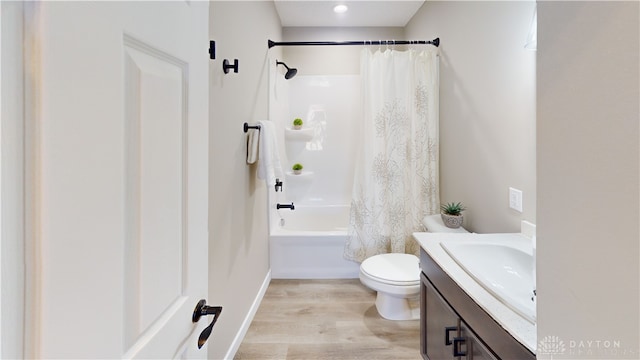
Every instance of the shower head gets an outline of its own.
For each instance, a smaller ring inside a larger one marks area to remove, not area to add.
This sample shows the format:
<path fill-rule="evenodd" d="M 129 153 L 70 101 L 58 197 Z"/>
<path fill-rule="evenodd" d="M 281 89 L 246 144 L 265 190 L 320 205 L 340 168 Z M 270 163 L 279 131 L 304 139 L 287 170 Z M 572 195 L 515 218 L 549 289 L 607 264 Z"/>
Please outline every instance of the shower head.
<path fill-rule="evenodd" d="M 276 59 L 276 66 L 279 65 L 283 65 L 287 70 L 287 71 L 285 75 L 285 79 L 290 79 L 294 77 L 297 73 L 297 69 L 295 68 L 290 68 L 283 62 L 277 61 Z"/>

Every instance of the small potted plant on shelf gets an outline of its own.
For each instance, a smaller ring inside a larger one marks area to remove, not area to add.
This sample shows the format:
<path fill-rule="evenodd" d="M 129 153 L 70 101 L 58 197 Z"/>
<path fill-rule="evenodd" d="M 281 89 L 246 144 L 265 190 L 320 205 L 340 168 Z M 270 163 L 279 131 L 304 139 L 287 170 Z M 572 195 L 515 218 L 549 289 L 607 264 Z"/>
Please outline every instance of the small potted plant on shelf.
<path fill-rule="evenodd" d="M 297 118 L 293 120 L 293 128 L 297 130 L 300 130 L 302 128 L 303 122 L 301 118 Z"/>
<path fill-rule="evenodd" d="M 297 163 L 292 166 L 293 173 L 297 175 L 301 174 L 303 167 L 301 164 Z"/>
<path fill-rule="evenodd" d="M 462 225 L 463 221 L 463 217 L 461 213 L 465 208 L 460 202 L 456 203 L 451 202 L 440 206 L 442 212 L 441 215 L 443 222 L 447 227 L 452 228 L 458 228 Z"/>

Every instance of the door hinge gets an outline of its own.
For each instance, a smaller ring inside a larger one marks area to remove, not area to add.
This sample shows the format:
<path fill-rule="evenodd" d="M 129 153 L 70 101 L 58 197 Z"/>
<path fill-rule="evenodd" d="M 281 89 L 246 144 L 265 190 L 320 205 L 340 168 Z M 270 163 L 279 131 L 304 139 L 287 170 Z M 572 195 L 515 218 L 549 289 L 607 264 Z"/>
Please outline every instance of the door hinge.
<path fill-rule="evenodd" d="M 215 59 L 215 41 L 211 40 L 210 39 L 209 55 L 211 60 Z"/>

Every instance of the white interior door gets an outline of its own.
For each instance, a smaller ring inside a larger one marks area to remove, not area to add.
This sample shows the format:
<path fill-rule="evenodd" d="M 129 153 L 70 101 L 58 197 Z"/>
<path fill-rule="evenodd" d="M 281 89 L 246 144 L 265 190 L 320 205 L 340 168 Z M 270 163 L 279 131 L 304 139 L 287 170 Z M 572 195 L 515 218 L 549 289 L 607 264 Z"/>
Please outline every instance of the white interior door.
<path fill-rule="evenodd" d="M 36 358 L 166 358 L 205 357 L 206 347 L 198 351 L 196 344 L 198 335 L 211 319 L 204 318 L 193 325 L 192 314 L 196 303 L 207 296 L 208 78 L 208 3 L 203 1 L 45 2 L 33 4 L 27 13 L 33 20 L 32 39 L 35 45 L 32 57 L 34 96 L 34 184 L 35 252 L 33 336 L 27 339 Z"/>

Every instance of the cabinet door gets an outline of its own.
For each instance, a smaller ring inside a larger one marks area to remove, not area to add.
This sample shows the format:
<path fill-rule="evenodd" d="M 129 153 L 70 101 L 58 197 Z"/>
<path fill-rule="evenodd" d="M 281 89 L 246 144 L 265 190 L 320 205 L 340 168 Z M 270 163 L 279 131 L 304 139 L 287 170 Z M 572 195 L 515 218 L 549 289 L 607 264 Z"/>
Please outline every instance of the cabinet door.
<path fill-rule="evenodd" d="M 441 297 L 430 282 L 422 274 L 421 308 L 422 312 L 421 317 L 421 352 L 424 359 L 428 360 L 461 359 L 458 357 L 454 357 L 452 345 L 454 338 L 461 336 L 460 331 L 460 321 L 457 315 Z"/>
<path fill-rule="evenodd" d="M 463 359 L 470 360 L 499 360 L 482 342 L 468 326 L 464 321 L 461 321 L 460 326 L 460 338 L 464 340 L 459 349 L 466 353 L 466 357 Z"/>

